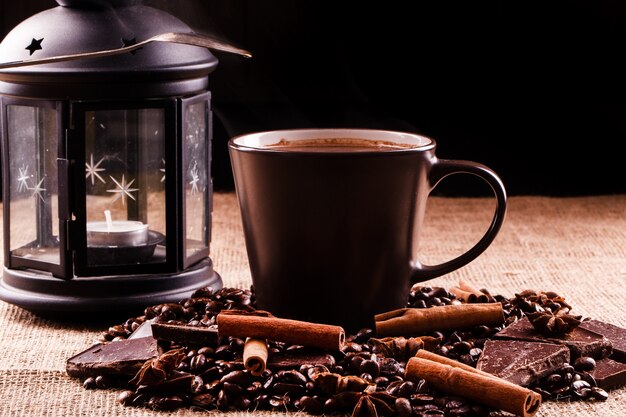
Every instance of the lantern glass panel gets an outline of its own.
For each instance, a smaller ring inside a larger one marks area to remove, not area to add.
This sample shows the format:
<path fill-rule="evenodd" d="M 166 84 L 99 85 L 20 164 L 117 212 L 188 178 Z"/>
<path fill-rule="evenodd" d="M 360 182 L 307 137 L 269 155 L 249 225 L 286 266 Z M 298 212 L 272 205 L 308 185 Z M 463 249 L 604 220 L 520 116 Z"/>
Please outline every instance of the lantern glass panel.
<path fill-rule="evenodd" d="M 7 129 L 9 160 L 9 186 L 10 251 L 13 256 L 54 264 L 60 264 L 59 236 L 57 154 L 58 146 L 57 111 L 52 108 L 20 105 L 7 105 Z"/>
<path fill-rule="evenodd" d="M 114 247 L 120 250 L 103 251 L 99 250 L 87 251 L 87 266 L 153 263 L 165 261 L 166 255 L 164 241 L 166 228 L 165 110 L 157 108 L 141 109 L 101 110 L 85 112 L 85 170 L 87 246 L 95 248 Z"/>
<path fill-rule="evenodd" d="M 184 121 L 183 155 L 184 200 L 185 214 L 185 256 L 190 258 L 197 254 L 207 251 L 209 246 L 209 227 L 210 218 L 209 201 L 210 185 L 208 113 L 208 101 L 204 100 L 186 106 Z"/>

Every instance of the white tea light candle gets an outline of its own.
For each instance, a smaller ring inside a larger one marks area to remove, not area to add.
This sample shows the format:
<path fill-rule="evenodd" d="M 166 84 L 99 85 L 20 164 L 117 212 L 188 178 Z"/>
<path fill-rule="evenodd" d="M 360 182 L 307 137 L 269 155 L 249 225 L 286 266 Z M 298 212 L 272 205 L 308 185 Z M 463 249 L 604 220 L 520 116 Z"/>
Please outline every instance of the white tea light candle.
<path fill-rule="evenodd" d="M 143 245 L 148 241 L 148 225 L 140 221 L 124 220 L 112 220 L 107 210 L 105 213 L 106 221 L 87 222 L 87 246 L 104 246 L 123 247 Z"/>

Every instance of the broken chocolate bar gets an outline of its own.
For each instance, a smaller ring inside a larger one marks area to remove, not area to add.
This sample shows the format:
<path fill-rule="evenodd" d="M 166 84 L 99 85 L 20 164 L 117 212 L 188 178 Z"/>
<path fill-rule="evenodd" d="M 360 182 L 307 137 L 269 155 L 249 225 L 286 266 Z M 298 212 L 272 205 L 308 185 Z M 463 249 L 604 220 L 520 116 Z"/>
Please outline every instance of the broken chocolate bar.
<path fill-rule="evenodd" d="M 596 366 L 590 373 L 594 378 L 600 388 L 607 389 L 615 388 L 626 384 L 626 364 L 608 358 L 596 361 Z"/>
<path fill-rule="evenodd" d="M 152 323 L 152 333 L 154 338 L 158 340 L 169 341 L 184 344 L 184 345 L 191 344 L 216 345 L 218 340 L 218 334 L 217 329 L 197 326 L 160 323 L 154 322 L 156 323 Z"/>
<path fill-rule="evenodd" d="M 335 365 L 335 360 L 333 356 L 327 353 L 321 352 L 306 351 L 298 352 L 287 351 L 269 356 L 267 367 L 273 371 L 276 371 L 286 369 L 297 369 L 302 365 L 306 364 L 315 365 L 323 365 L 330 369 Z"/>
<path fill-rule="evenodd" d="M 477 363 L 477 369 L 484 371 L 513 383 L 523 386 L 527 386 L 557 369 L 570 360 L 570 351 L 566 346 L 557 344 L 514 340 L 487 340 L 485 344 L 482 354 Z"/>
<path fill-rule="evenodd" d="M 626 362 L 626 329 L 608 323 L 593 319 L 590 319 L 582 322 L 579 327 L 581 327 L 587 330 L 600 334 L 609 339 L 612 344 L 613 350 L 611 357 L 613 359 L 622 362 Z"/>
<path fill-rule="evenodd" d="M 495 335 L 493 339 L 517 340 L 521 340 L 533 342 L 554 343 L 567 346 L 570 350 L 570 356 L 572 361 L 581 356 L 589 356 L 595 359 L 601 359 L 609 356 L 612 351 L 612 346 L 610 340 L 599 334 L 583 328 L 577 327 L 569 333 L 562 335 L 558 335 L 546 336 L 538 332 L 529 321 L 527 316 L 506 327 Z"/>
<path fill-rule="evenodd" d="M 128 376 L 135 375 L 146 361 L 157 356 L 158 353 L 156 340 L 151 337 L 142 338 L 104 343 L 99 343 L 68 359 L 66 365 L 66 370 L 69 376 L 80 378 L 103 375 Z"/>

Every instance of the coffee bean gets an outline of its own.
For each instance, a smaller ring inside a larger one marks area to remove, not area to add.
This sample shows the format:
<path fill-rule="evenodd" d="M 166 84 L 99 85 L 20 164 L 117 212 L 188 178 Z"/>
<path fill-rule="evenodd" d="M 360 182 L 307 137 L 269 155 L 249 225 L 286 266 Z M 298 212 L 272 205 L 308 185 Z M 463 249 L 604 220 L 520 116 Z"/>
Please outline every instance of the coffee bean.
<path fill-rule="evenodd" d="M 377 377 L 380 373 L 380 367 L 379 363 L 375 360 L 363 360 L 360 364 L 358 368 L 359 372 L 368 374 L 372 377 Z"/>
<path fill-rule="evenodd" d="M 355 338 L 355 342 L 362 344 L 365 344 L 373 335 L 374 334 L 373 329 L 369 328 L 363 328 L 356 333 Z"/>
<path fill-rule="evenodd" d="M 594 377 L 590 374 L 586 372 L 581 372 L 583 373 L 580 373 L 581 380 L 583 380 L 589 383 L 592 387 L 596 387 L 597 386 L 597 382 Z"/>
<path fill-rule="evenodd" d="M 235 410 L 247 410 L 249 409 L 251 404 L 251 400 L 245 397 L 241 396 L 237 397 L 232 400 L 232 406 L 233 406 Z"/>
<path fill-rule="evenodd" d="M 416 386 L 413 382 L 407 381 L 406 381 L 399 385 L 397 392 L 397 396 L 400 397 L 408 398 L 413 394 L 414 394 L 416 390 Z"/>
<path fill-rule="evenodd" d="M 193 397 L 191 402 L 193 406 L 199 407 L 205 409 L 211 409 L 215 407 L 215 397 L 207 392 L 202 394 L 198 394 Z"/>
<path fill-rule="evenodd" d="M 222 411 L 227 411 L 229 407 L 229 400 L 227 395 L 225 391 L 224 390 L 220 390 L 217 397 L 216 404 L 217 408 Z"/>
<path fill-rule="evenodd" d="M 194 373 L 196 373 L 204 369 L 208 363 L 205 355 L 201 354 L 196 354 L 196 355 L 192 357 L 189 363 L 189 369 Z"/>
<path fill-rule="evenodd" d="M 571 385 L 572 391 L 576 394 L 578 395 L 578 392 L 584 389 L 588 389 L 592 387 L 591 386 L 588 382 L 580 380 L 576 381 L 574 381 Z"/>
<path fill-rule="evenodd" d="M 554 385 L 560 383 L 563 379 L 563 377 L 559 374 L 551 374 L 546 378 L 546 382 L 552 385 Z"/>
<path fill-rule="evenodd" d="M 152 397 L 149 402 L 148 406 L 156 410 L 163 411 L 168 411 L 175 410 L 183 406 L 184 406 L 184 401 L 181 397 L 177 396 L 170 396 L 168 397 Z"/>
<path fill-rule="evenodd" d="M 222 384 L 222 388 L 225 393 L 230 397 L 230 396 L 234 397 L 239 395 L 243 392 L 243 388 L 241 386 L 234 383 L 227 382 L 223 382 Z"/>
<path fill-rule="evenodd" d="M 297 400 L 294 404 L 296 408 L 310 414 L 315 415 L 322 414 L 324 411 L 324 406 L 318 399 L 308 396 L 304 396 Z"/>
<path fill-rule="evenodd" d="M 410 401 L 406 398 L 397 398 L 394 405 L 395 409 L 399 416 L 400 417 L 410 417 L 414 414 L 413 413 L 412 407 Z"/>
<path fill-rule="evenodd" d="M 268 402 L 269 404 L 272 408 L 281 409 L 285 408 L 285 398 L 277 396 L 273 396 L 271 397 L 270 397 Z"/>
<path fill-rule="evenodd" d="M 335 398 L 330 398 L 325 401 L 323 408 L 325 413 L 327 413 L 331 414 L 337 412 L 340 408 L 338 402 Z"/>
<path fill-rule="evenodd" d="M 94 377 L 89 377 L 85 379 L 83 383 L 83 387 L 86 389 L 94 389 L 98 388 Z"/>
<path fill-rule="evenodd" d="M 598 387 L 592 387 L 591 389 L 592 397 L 597 400 L 603 401 L 607 400 L 609 396 L 607 392 L 604 390 Z"/>
<path fill-rule="evenodd" d="M 301 396 L 305 394 L 306 390 L 304 386 L 291 383 L 278 382 L 273 385 L 272 390 L 274 394 L 280 395 Z"/>
<path fill-rule="evenodd" d="M 329 372 L 329 370 L 326 366 L 322 365 L 314 365 L 316 366 L 312 366 L 307 369 L 306 370 L 306 374 L 309 380 L 312 381 L 317 374 L 325 372 Z"/>
<path fill-rule="evenodd" d="M 246 371 L 236 370 L 238 371 L 233 371 L 223 376 L 220 381 L 222 383 L 226 382 L 238 385 L 242 387 L 247 386 L 250 379 L 250 375 Z"/>
<path fill-rule="evenodd" d="M 135 392 L 131 390 L 124 390 L 118 395 L 117 399 L 119 403 L 125 406 L 131 405 L 132 402 L 135 396 Z"/>
<path fill-rule="evenodd" d="M 434 397 L 430 395 L 424 394 L 414 394 L 410 396 L 410 398 L 411 402 L 415 404 L 426 404 L 430 403 L 434 401 Z"/>
<path fill-rule="evenodd" d="M 101 375 L 96 377 L 94 381 L 97 388 L 101 389 L 105 389 L 110 388 L 113 386 L 111 379 L 103 375 Z"/>
<path fill-rule="evenodd" d="M 596 365 L 596 362 L 594 358 L 590 357 L 580 357 L 575 360 L 574 365 L 574 369 L 578 371 L 590 371 L 594 369 Z"/>

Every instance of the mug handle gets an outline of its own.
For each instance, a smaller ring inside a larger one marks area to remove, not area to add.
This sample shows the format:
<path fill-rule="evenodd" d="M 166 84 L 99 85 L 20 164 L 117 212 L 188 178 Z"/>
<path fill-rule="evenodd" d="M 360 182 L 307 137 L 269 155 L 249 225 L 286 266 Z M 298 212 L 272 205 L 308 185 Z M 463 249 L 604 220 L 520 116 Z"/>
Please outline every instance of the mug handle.
<path fill-rule="evenodd" d="M 435 159 L 429 174 L 430 192 L 434 189 L 441 180 L 450 175 L 461 173 L 476 175 L 488 183 L 495 195 L 497 202 L 495 212 L 489 228 L 483 236 L 474 246 L 464 253 L 446 262 L 435 265 L 423 265 L 418 261 L 414 264 L 411 279 L 412 284 L 420 282 L 446 274 L 465 266 L 479 256 L 493 241 L 500 229 L 505 217 L 507 205 L 507 196 L 503 183 L 496 173 L 485 165 L 472 161 Z"/>

